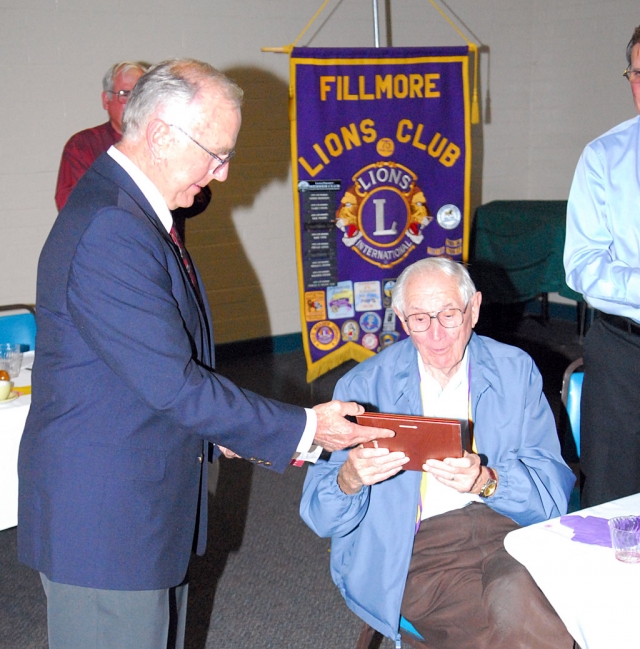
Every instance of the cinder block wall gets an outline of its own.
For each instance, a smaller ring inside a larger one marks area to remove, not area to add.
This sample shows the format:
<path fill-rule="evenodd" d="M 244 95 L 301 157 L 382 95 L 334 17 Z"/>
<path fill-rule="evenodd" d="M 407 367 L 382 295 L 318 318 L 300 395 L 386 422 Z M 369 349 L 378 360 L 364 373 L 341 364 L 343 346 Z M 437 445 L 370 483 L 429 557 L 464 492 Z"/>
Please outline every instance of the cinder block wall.
<path fill-rule="evenodd" d="M 0 192 L 0 304 L 34 300 L 38 254 L 56 216 L 53 197 L 61 148 L 72 133 L 107 120 L 100 101 L 101 77 L 112 62 L 127 59 L 155 61 L 184 55 L 207 60 L 233 76 L 246 90 L 244 124 L 227 184 L 213 184 L 214 197 L 208 211 L 188 224 L 187 243 L 205 279 L 215 318 L 216 341 L 225 342 L 300 331 L 299 322 L 287 113 L 289 68 L 287 56 L 261 53 L 261 46 L 291 44 L 321 4 L 318 0 L 243 0 L 236 2 L 195 0 L 3 0 L 0 4 Z M 640 16 L 636 0 L 509 0 L 447 0 L 454 19 L 468 37 L 482 45 L 480 82 L 483 124 L 474 128 L 475 166 L 473 197 L 475 204 L 496 199 L 566 199 L 577 158 L 586 143 L 616 123 L 635 115 L 628 84 L 622 77 L 625 46 Z M 458 45 L 463 41 L 428 3 L 423 0 L 388 0 L 379 2 L 383 46 Z M 330 3 L 299 44 L 318 46 L 369 46 L 373 45 L 372 5 L 369 0 Z"/>

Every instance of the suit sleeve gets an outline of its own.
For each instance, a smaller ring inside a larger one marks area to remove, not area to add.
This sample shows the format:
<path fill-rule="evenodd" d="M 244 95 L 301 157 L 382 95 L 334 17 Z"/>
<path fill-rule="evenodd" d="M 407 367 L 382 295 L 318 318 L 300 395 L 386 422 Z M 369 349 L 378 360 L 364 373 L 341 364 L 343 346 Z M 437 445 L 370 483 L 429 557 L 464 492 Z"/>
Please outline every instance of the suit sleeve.
<path fill-rule="evenodd" d="M 573 179 L 568 202 L 564 261 L 567 285 L 581 293 L 597 308 L 601 307 L 608 312 L 617 305 L 627 305 L 635 308 L 640 305 L 640 263 L 630 266 L 624 259 L 631 255 L 616 255 L 616 245 L 623 250 L 627 244 L 623 239 L 615 240 L 612 230 L 614 220 L 622 220 L 627 214 L 630 224 L 633 219 L 627 209 L 636 211 L 635 205 L 614 204 L 611 195 L 610 181 L 604 150 L 596 143 L 585 149 L 578 163 Z M 633 202 L 638 201 L 634 190 L 634 178 L 629 178 L 629 195 Z M 629 242 L 636 243 L 633 228 L 629 229 Z"/>
<path fill-rule="evenodd" d="M 78 245 L 70 273 L 67 298 L 68 308 L 74 323 L 86 343 L 126 386 L 154 412 L 174 420 L 176 429 L 184 434 L 194 434 L 231 449 L 246 459 L 258 454 L 272 462 L 273 468 L 284 470 L 293 454 L 305 427 L 306 414 L 303 408 L 274 401 L 240 388 L 197 360 L 192 347 L 193 343 L 186 331 L 184 305 L 180 305 L 174 294 L 175 277 L 168 271 L 167 246 L 161 236 L 126 212 L 110 207 L 96 215 Z"/>

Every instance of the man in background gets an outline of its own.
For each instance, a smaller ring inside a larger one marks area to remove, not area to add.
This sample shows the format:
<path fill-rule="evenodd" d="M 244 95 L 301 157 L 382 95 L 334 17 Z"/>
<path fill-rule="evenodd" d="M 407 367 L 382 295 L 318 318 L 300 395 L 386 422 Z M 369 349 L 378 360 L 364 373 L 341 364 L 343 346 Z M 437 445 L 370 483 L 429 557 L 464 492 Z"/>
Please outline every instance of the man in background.
<path fill-rule="evenodd" d="M 70 138 L 64 147 L 59 168 L 55 200 L 59 212 L 64 206 L 71 192 L 79 180 L 98 157 L 121 139 L 123 113 L 132 89 L 138 80 L 149 68 L 148 63 L 125 61 L 113 65 L 108 69 L 103 78 L 102 104 L 108 115 L 109 119 L 106 123 L 78 132 Z M 207 208 L 211 197 L 211 190 L 205 185 L 194 200 L 194 204 L 189 208 L 178 208 L 173 216 L 176 227 L 183 241 L 185 240 L 185 219 L 198 215 Z"/>
<path fill-rule="evenodd" d="M 588 507 L 639 492 L 640 484 L 640 313 L 640 116 L 621 123 L 586 146 L 577 166 L 569 196 L 564 257 L 567 285 L 584 295 L 586 302 L 597 311 L 598 316 L 585 338 L 583 355 L 585 372 L 581 403 L 581 437 L 582 507 Z M 624 73 L 629 82 L 636 110 L 640 113 L 640 26 L 635 29 L 626 51 L 627 67 Z"/>
<path fill-rule="evenodd" d="M 122 138 L 122 116 L 131 91 L 137 81 L 149 68 L 146 63 L 126 61 L 112 65 L 103 77 L 102 106 L 107 112 L 109 119 L 106 123 L 78 132 L 70 138 L 64 147 L 59 169 L 55 198 L 56 205 L 59 211 L 63 208 L 69 196 L 78 181 L 98 157 L 102 153 Z"/>

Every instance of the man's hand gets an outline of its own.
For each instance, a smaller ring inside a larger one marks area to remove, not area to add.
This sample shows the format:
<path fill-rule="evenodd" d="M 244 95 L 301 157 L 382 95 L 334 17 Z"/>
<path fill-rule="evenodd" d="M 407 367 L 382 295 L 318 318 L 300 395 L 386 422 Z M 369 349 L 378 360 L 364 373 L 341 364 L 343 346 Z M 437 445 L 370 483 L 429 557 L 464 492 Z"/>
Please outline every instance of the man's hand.
<path fill-rule="evenodd" d="M 473 493 L 478 494 L 483 486 L 480 482 L 479 478 L 483 470 L 479 455 L 464 451 L 463 458 L 447 458 L 442 461 L 434 460 L 429 460 L 423 465 L 423 469 L 432 475 L 441 483 L 451 487 L 461 493 Z"/>
<path fill-rule="evenodd" d="M 217 445 L 220 450 L 225 457 L 230 459 L 235 458 L 239 458 L 242 457 L 238 455 L 234 452 L 226 448 L 219 445 Z"/>
<path fill-rule="evenodd" d="M 398 473 L 409 460 L 403 452 L 391 452 L 384 448 L 366 448 L 359 446 L 349 452 L 347 460 L 340 469 L 337 478 L 341 490 L 346 494 L 352 495 L 358 492 L 365 485 L 369 486 L 385 480 Z"/>
<path fill-rule="evenodd" d="M 335 400 L 330 402 L 313 406 L 317 416 L 317 429 L 314 442 L 330 452 L 350 447 L 377 438 L 390 437 L 394 436 L 395 432 L 385 429 L 361 426 L 347 421 L 344 417 L 348 415 L 353 416 L 364 413 L 363 407 L 353 402 L 343 402 Z"/>

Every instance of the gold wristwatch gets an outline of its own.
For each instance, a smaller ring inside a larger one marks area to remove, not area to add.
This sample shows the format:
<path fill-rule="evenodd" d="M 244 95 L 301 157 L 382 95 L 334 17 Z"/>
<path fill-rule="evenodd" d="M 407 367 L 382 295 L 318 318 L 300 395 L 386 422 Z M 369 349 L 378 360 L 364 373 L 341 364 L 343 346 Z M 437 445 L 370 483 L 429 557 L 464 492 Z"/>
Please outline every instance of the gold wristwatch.
<path fill-rule="evenodd" d="M 485 484 L 480 491 L 479 496 L 483 498 L 488 498 L 492 496 L 495 492 L 497 488 L 498 484 L 498 476 L 492 468 L 486 467 L 489 474 L 489 478 Z"/>

